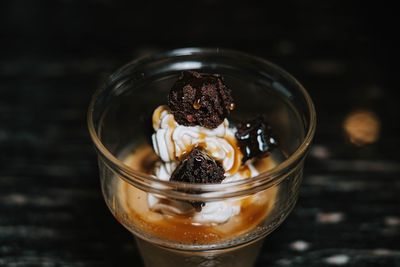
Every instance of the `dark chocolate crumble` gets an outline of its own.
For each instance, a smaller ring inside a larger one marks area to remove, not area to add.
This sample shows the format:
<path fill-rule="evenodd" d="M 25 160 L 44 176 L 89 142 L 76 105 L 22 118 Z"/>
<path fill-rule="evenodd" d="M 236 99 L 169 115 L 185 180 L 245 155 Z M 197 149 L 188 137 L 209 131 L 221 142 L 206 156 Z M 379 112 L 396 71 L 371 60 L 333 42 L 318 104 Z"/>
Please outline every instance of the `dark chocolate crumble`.
<path fill-rule="evenodd" d="M 222 76 L 215 74 L 206 74 L 193 71 L 184 71 L 171 89 L 168 98 L 168 104 L 175 119 L 180 125 L 190 126 L 199 125 L 210 129 L 215 128 L 222 123 L 224 119 L 228 116 L 235 106 L 231 94 L 231 90 L 224 84 Z"/>

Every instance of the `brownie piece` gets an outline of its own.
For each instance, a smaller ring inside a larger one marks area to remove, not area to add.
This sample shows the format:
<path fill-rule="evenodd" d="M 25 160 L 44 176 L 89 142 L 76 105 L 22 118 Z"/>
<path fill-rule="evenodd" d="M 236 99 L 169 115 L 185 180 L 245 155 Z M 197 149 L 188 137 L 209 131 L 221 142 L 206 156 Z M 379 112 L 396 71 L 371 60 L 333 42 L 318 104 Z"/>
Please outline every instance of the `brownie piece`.
<path fill-rule="evenodd" d="M 224 174 L 224 170 L 221 164 L 215 160 L 199 148 L 194 148 L 191 152 L 184 156 L 184 157 L 174 171 L 171 176 L 170 181 L 175 181 L 189 183 L 199 183 L 204 184 L 217 183 L 221 183 L 225 177 Z"/>
<path fill-rule="evenodd" d="M 225 118 L 229 115 L 230 111 L 234 109 L 234 104 L 230 89 L 226 87 L 221 76 L 216 74 L 203 74 L 193 71 L 184 71 L 171 89 L 168 98 L 168 104 L 175 119 L 180 125 L 190 126 L 199 125 L 210 129 L 215 128 L 222 123 Z"/>
<path fill-rule="evenodd" d="M 221 183 L 225 178 L 224 174 L 224 170 L 220 163 L 217 162 L 203 151 L 197 148 L 195 148 L 183 158 L 180 163 L 174 171 L 171 176 L 170 181 L 175 181 L 189 183 L 212 184 Z M 191 201 L 190 204 L 194 207 L 197 212 L 200 212 L 205 203 L 200 201 Z"/>

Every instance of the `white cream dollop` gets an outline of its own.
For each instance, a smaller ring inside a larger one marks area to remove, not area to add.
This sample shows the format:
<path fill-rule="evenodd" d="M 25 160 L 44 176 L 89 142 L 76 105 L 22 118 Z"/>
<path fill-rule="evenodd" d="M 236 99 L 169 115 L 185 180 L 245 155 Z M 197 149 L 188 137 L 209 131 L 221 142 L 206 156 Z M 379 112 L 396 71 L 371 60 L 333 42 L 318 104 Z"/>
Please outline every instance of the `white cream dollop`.
<path fill-rule="evenodd" d="M 236 173 L 241 164 L 237 162 L 241 160 L 234 143 L 235 138 L 233 129 L 229 127 L 229 123 L 226 118 L 216 129 L 210 129 L 199 126 L 189 126 L 179 125 L 175 120 L 173 115 L 166 106 L 160 106 L 153 112 L 153 127 L 155 132 L 152 136 L 153 147 L 156 153 L 160 157 L 163 162 L 169 162 L 178 160 L 183 154 L 191 150 L 193 146 L 200 145 L 211 156 L 216 160 L 221 161 L 225 172 L 231 174 Z"/>
<path fill-rule="evenodd" d="M 206 152 L 216 160 L 220 160 L 225 171 L 225 178 L 221 183 L 227 183 L 259 175 L 252 163 L 248 163 L 243 167 L 248 171 L 244 172 L 239 171 L 242 156 L 236 145 L 233 128 L 229 128 L 229 123 L 226 118 L 216 129 L 209 129 L 199 126 L 184 126 L 177 123 L 167 106 L 160 106 L 153 112 L 153 127 L 155 132 L 152 136 L 153 147 L 156 153 L 163 160 L 155 167 L 155 174 L 158 179 L 163 180 L 169 180 L 178 163 L 180 157 L 191 150 L 195 146 L 201 146 Z M 192 219 L 193 223 L 221 224 L 225 222 L 235 215 L 239 214 L 241 209 L 240 202 L 236 200 L 232 200 L 207 202 L 200 212 L 195 212 L 193 206 L 187 202 L 168 199 L 152 194 L 148 194 L 148 204 L 151 209 L 166 214 L 193 214 Z"/>
<path fill-rule="evenodd" d="M 191 204 L 187 202 L 168 199 L 152 194 L 148 194 L 148 204 L 151 209 L 166 214 L 193 214 L 192 219 L 193 223 L 205 224 L 220 224 L 226 222 L 232 217 L 240 213 L 241 208 L 239 200 L 231 200 L 207 202 L 200 212 L 196 212 Z M 177 162 L 168 162 L 166 163 L 162 163 L 156 166 L 155 172 L 157 177 L 161 180 L 168 180 L 177 165 Z M 250 162 L 245 165 L 247 168 L 247 172 L 244 176 L 240 171 L 231 176 L 226 177 L 221 183 L 228 183 L 255 176 L 259 174 L 255 168 Z"/>

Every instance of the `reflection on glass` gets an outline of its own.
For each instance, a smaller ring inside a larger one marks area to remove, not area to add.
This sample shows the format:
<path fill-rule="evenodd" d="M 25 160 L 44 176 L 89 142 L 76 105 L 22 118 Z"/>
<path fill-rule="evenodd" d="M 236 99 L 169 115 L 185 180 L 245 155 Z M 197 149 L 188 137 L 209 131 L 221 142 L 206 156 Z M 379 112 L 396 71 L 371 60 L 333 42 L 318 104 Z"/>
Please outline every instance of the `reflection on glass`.
<path fill-rule="evenodd" d="M 380 120 L 374 112 L 367 110 L 358 110 L 352 112 L 346 116 L 343 125 L 346 135 L 351 143 L 358 146 L 362 146 L 374 143 L 378 140 L 380 132 Z"/>

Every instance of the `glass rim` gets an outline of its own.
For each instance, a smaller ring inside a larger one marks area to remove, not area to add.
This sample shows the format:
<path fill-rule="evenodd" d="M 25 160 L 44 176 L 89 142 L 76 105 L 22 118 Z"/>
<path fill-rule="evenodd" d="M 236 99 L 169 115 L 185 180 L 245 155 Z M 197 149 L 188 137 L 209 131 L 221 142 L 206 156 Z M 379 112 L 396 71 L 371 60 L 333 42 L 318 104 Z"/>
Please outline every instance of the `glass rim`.
<path fill-rule="evenodd" d="M 277 65 L 265 59 L 245 53 L 229 49 L 192 47 L 194 48 L 180 48 L 149 55 L 133 60 L 119 68 L 111 74 L 105 84 L 96 90 L 91 99 L 87 114 L 87 123 L 90 136 L 100 157 L 106 161 L 115 172 L 123 177 L 121 178 L 132 185 L 148 192 L 163 194 L 166 190 L 173 191 L 168 194 L 178 198 L 189 198 L 195 200 L 209 200 L 218 198 L 209 192 L 221 192 L 224 196 L 236 196 L 245 193 L 252 193 L 254 187 L 266 189 L 278 183 L 293 172 L 291 170 L 285 171 L 300 161 L 307 152 L 315 133 L 316 123 L 316 112 L 311 98 L 306 90 L 297 79 Z M 268 66 L 281 75 L 295 84 L 296 89 L 300 91 L 306 103 L 309 113 L 308 119 L 309 123 L 305 136 L 301 143 L 291 155 L 270 170 L 261 173 L 251 179 L 245 179 L 228 183 L 214 184 L 191 184 L 179 182 L 165 181 L 157 179 L 154 175 L 150 175 L 132 168 L 127 165 L 116 157 L 105 147 L 100 139 L 94 126 L 93 116 L 95 104 L 98 97 L 103 91 L 109 88 L 108 84 L 129 68 L 134 68 L 153 61 L 173 57 L 196 55 L 197 54 L 221 54 L 234 56 L 260 63 Z M 201 195 L 197 192 L 208 192 L 206 196 Z"/>

